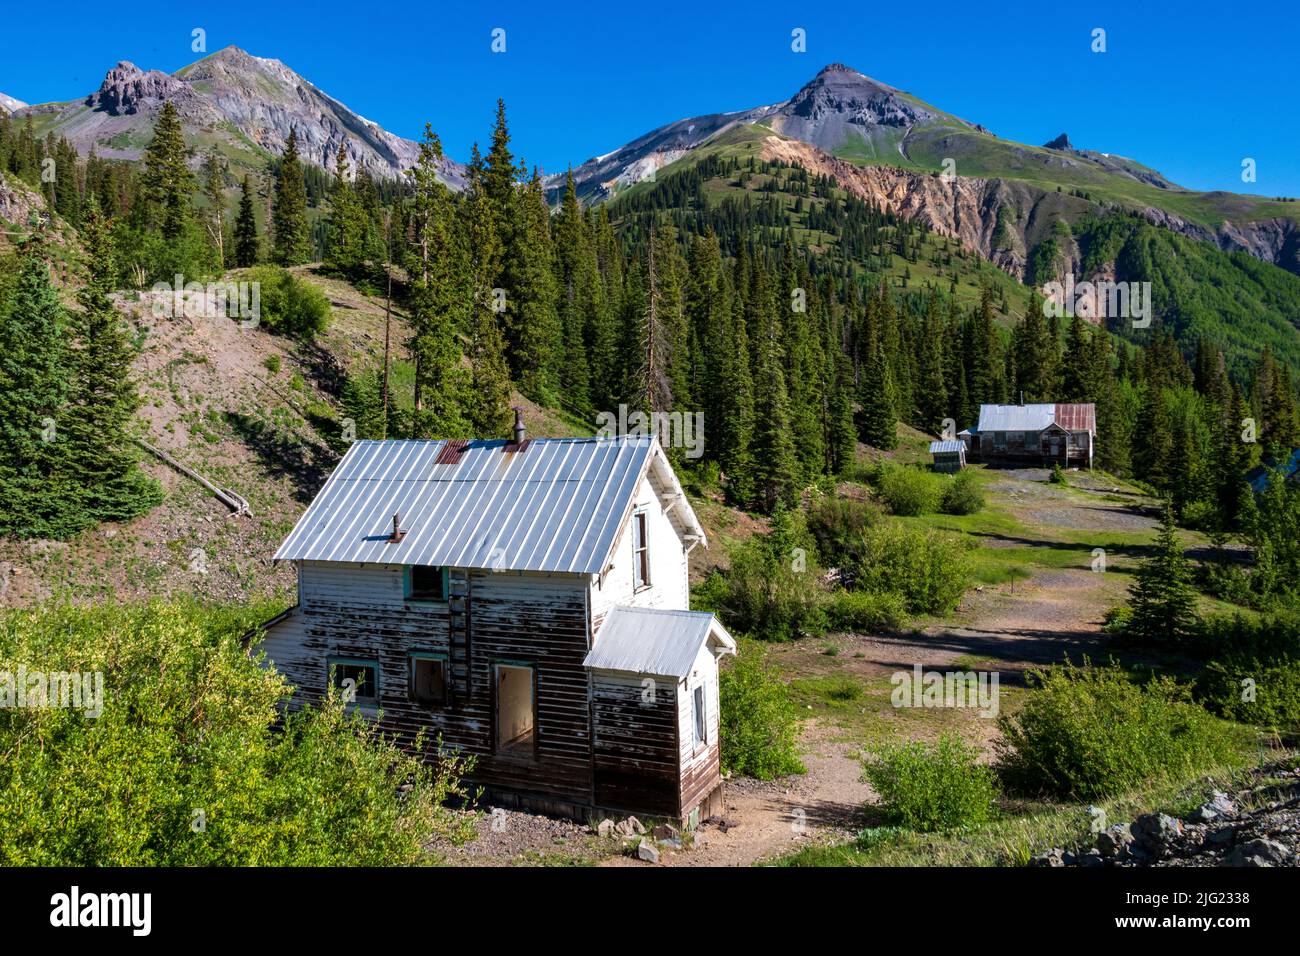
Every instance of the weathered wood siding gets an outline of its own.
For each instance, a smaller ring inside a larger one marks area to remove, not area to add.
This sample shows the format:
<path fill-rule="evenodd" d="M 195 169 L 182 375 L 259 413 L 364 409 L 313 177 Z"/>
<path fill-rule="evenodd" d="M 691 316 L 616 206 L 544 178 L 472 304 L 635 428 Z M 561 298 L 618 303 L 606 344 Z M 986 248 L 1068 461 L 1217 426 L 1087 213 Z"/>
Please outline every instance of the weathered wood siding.
<path fill-rule="evenodd" d="M 605 809 L 620 809 L 675 818 L 680 814 L 680 780 L 678 758 L 677 688 L 671 680 L 621 673 L 597 672 L 592 675 L 593 693 L 592 697 L 596 804 Z"/>
<path fill-rule="evenodd" d="M 591 595 L 593 634 L 598 630 L 609 608 L 619 605 L 679 610 L 689 608 L 688 558 L 681 532 L 665 509 L 668 505 L 663 492 L 650 477 L 645 476 L 638 487 L 633 513 L 642 508 L 647 515 L 647 534 L 650 575 L 650 586 L 638 589 L 635 584 L 635 562 L 632 517 L 625 521 L 612 555 L 610 568 L 602 581 L 599 575 L 592 575 Z"/>
<path fill-rule="evenodd" d="M 404 600 L 401 567 L 304 564 L 300 570 L 300 611 L 272 629 L 263 645 L 274 666 L 298 687 L 298 700 L 313 701 L 325 692 L 329 656 L 378 661 L 381 725 L 409 742 L 424 728 L 431 749 L 438 734 L 446 745 L 477 756 L 472 780 L 483 785 L 558 797 L 589 805 L 592 785 L 588 675 L 582 664 L 589 645 L 586 575 L 475 571 L 459 572 L 465 584 L 464 606 L 469 636 L 467 649 L 454 653 L 451 634 L 452 604 L 426 604 Z M 535 666 L 536 758 L 495 754 L 495 683 L 493 665 L 500 662 Z M 453 661 L 452 695 L 445 707 L 424 707 L 409 699 L 409 656 L 415 652 L 445 655 Z M 455 667 L 464 660 L 465 681 L 455 681 Z"/>
<path fill-rule="evenodd" d="M 679 686 L 678 730 L 681 790 L 680 800 L 681 814 L 684 818 L 721 783 L 719 731 L 718 686 L 718 667 L 713 653 L 707 646 L 701 649 L 691 673 Z M 697 747 L 695 743 L 693 716 L 694 689 L 701 684 L 705 686 L 706 743 Z"/>

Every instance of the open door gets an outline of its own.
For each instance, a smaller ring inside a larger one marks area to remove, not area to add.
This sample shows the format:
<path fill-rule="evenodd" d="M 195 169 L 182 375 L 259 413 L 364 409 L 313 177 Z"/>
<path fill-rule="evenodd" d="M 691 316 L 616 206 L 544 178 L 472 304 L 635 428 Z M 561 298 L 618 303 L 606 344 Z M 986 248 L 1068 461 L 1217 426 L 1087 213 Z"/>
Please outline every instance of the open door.
<path fill-rule="evenodd" d="M 535 755 L 536 739 L 535 669 L 529 665 L 497 664 L 495 668 L 496 692 L 496 753 L 530 758 Z"/>

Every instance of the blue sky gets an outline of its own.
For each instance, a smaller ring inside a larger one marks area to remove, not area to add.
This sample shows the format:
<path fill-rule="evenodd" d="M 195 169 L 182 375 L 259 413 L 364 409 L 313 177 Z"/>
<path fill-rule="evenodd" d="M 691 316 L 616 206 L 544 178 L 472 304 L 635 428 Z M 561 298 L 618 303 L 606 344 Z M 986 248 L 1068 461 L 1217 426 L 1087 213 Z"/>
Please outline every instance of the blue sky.
<path fill-rule="evenodd" d="M 1063 4 L 1054 12 L 997 1 L 975 5 L 745 3 L 552 5 L 499 3 L 481 11 L 471 4 L 318 2 L 303 6 L 235 0 L 210 5 L 135 0 L 122 17 L 74 0 L 62 4 L 10 4 L 0 44 L 0 91 L 29 102 L 72 99 L 90 93 L 119 59 L 172 72 L 193 60 L 191 30 L 204 28 L 209 52 L 233 43 L 256 55 L 278 58 L 348 106 L 396 133 L 413 138 L 431 121 L 451 155 L 464 161 L 474 140 L 487 140 L 497 96 L 505 97 L 517 153 L 549 172 L 580 163 L 669 121 L 703 113 L 740 109 L 786 99 L 828 62 L 839 61 L 1009 138 L 1039 145 L 1064 130 L 1075 145 L 1131 156 L 1191 188 L 1300 196 L 1300 131 L 1294 65 L 1300 30 L 1300 6 L 1292 4 Z M 1242 159 L 1256 159 L 1257 183 L 1241 182 Z M 791 30 L 806 30 L 807 53 L 791 52 Z M 1090 52 L 1094 27 L 1106 30 L 1106 53 Z M 505 29 L 506 53 L 491 53 L 491 32 Z"/>

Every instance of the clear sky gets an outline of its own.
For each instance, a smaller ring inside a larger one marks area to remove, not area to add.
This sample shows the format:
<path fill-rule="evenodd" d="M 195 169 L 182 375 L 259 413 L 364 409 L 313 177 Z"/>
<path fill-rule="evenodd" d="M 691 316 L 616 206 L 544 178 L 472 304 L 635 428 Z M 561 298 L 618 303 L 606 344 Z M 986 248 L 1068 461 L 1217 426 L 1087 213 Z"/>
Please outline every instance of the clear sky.
<path fill-rule="evenodd" d="M 430 121 L 453 157 L 466 160 L 472 142 L 487 140 L 497 96 L 505 98 L 517 154 L 551 173 L 610 150 L 654 127 L 687 116 L 745 108 L 786 99 L 828 62 L 841 62 L 1011 139 L 1038 145 L 1066 131 L 1075 146 L 1132 156 L 1187 187 L 1300 196 L 1300 114 L 1296 104 L 1300 3 L 1292 2 L 1204 3 L 939 3 L 638 3 L 562 4 L 399 2 L 293 4 L 231 0 L 209 4 L 138 0 L 118 6 L 68 2 L 7 4 L 0 24 L 0 92 L 32 103 L 81 97 L 94 90 L 118 59 L 171 72 L 193 61 L 191 30 L 203 27 L 209 53 L 232 43 L 255 55 L 278 58 L 334 97 L 395 133 L 413 138 Z M 1241 182 L 1242 160 L 1256 160 L 1257 183 Z M 1106 53 L 1091 52 L 1093 29 L 1106 30 Z M 805 30 L 807 52 L 791 51 L 791 30 Z M 505 29 L 505 53 L 491 52 L 493 28 Z"/>

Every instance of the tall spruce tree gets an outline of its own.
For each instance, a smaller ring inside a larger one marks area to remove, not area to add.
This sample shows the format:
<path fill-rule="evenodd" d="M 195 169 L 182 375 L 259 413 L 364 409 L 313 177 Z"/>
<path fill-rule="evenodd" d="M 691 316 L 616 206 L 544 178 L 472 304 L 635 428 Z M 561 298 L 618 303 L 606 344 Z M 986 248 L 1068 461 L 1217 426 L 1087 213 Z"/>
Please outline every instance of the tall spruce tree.
<path fill-rule="evenodd" d="M 64 423 L 59 467 L 68 487 L 78 489 L 77 509 L 87 522 L 128 520 L 163 500 L 159 486 L 138 468 L 129 427 L 142 402 L 131 371 L 134 350 L 123 317 L 110 299 L 114 284 L 114 251 L 110 232 L 93 203 L 80 232 L 86 255 L 87 275 L 78 296 L 79 309 L 72 317 L 75 345 L 71 352 L 69 400 L 62 416 Z"/>
<path fill-rule="evenodd" d="M 282 266 L 292 266 L 308 262 L 313 254 L 307 218 L 307 196 L 303 170 L 297 146 L 296 129 L 291 128 L 279 166 L 276 178 L 272 216 L 273 261 Z"/>
<path fill-rule="evenodd" d="M 164 239 L 175 240 L 182 235 L 189 217 L 189 207 L 193 178 L 187 163 L 188 153 L 178 112 L 169 99 L 164 105 L 155 124 L 153 137 L 144 154 L 144 171 L 141 177 L 141 186 L 150 209 L 149 216 L 151 225 L 157 225 Z"/>
<path fill-rule="evenodd" d="M 1138 641 L 1171 644 L 1185 641 L 1193 635 L 1197 627 L 1196 598 L 1191 584 L 1192 572 L 1178 537 L 1172 506 L 1165 505 L 1154 554 L 1141 562 L 1135 572 L 1135 580 L 1130 589 L 1129 606 L 1132 614 L 1125 633 Z"/>
<path fill-rule="evenodd" d="M 67 315 L 49 278 L 48 250 L 39 232 L 23 247 L 16 280 L 7 302 L 0 301 L 0 441 L 0 532 L 20 536 L 60 537 L 79 529 L 81 522 L 65 523 L 68 499 L 73 492 L 56 473 L 63 422 L 61 416 L 70 382 L 64 343 L 68 327 Z"/>
<path fill-rule="evenodd" d="M 235 266 L 242 268 L 250 267 L 258 263 L 260 251 L 250 177 L 245 174 L 241 186 L 241 195 L 238 213 L 234 229 L 234 244 Z"/>

